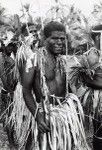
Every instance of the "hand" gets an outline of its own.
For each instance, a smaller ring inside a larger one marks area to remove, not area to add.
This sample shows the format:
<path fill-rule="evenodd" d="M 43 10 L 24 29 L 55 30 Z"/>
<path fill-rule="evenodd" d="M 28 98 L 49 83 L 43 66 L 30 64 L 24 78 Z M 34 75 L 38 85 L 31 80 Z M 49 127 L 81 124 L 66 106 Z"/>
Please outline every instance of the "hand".
<path fill-rule="evenodd" d="M 43 111 L 42 113 L 38 112 L 37 115 L 36 119 L 38 124 L 38 128 L 41 133 L 45 133 L 50 131 L 49 125 L 49 121 L 47 119 L 45 120 Z"/>

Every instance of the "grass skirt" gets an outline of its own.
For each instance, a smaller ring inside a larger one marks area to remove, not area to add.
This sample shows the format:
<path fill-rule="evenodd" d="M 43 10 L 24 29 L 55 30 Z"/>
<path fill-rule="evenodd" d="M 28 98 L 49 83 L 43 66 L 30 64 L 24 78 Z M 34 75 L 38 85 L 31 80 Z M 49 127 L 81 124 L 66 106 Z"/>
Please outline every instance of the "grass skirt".
<path fill-rule="evenodd" d="M 41 150 L 50 150 L 48 149 L 55 150 L 80 150 L 80 149 L 84 150 L 88 150 L 89 148 L 86 141 L 85 136 L 84 129 L 82 121 L 83 116 L 83 112 L 82 108 L 78 99 L 74 94 L 70 94 L 65 100 L 63 103 L 59 103 L 59 105 L 57 106 L 50 105 L 50 108 L 47 109 L 49 110 L 47 116 L 49 116 L 50 120 L 50 126 L 51 132 L 44 134 L 40 136 L 41 138 L 40 147 L 41 145 Z"/>
<path fill-rule="evenodd" d="M 96 90 L 89 88 L 85 91 L 85 92 L 82 98 L 80 99 L 82 99 L 82 103 L 84 110 L 86 121 L 87 122 L 86 127 L 90 128 L 89 127 L 89 126 L 93 119 L 96 120 L 96 121 L 101 123 L 102 117 L 102 90 Z"/>
<path fill-rule="evenodd" d="M 23 98 L 22 87 L 20 83 L 18 83 L 15 90 L 14 94 L 13 103 L 13 109 L 11 115 L 9 119 L 10 125 L 11 123 L 14 128 L 16 133 L 16 138 L 15 140 L 17 141 L 15 141 L 18 145 L 18 150 L 24 150 L 25 148 L 26 142 L 28 137 L 31 131 L 33 135 L 34 133 L 34 138 L 36 134 L 35 132 L 37 131 L 33 129 L 37 129 L 37 125 L 34 118 L 30 112 L 27 108 L 26 106 Z M 35 141 L 37 141 L 36 138 Z"/>
<path fill-rule="evenodd" d="M 33 139 L 32 146 L 31 150 L 74 150 L 88 150 L 89 148 L 86 141 L 83 124 L 84 115 L 83 112 L 82 107 L 77 97 L 73 94 L 68 94 L 70 95 L 64 99 L 66 100 L 62 103 L 61 104 L 57 96 L 57 98 L 56 98 L 59 104 L 60 105 L 54 105 L 50 104 L 45 106 L 47 110 L 46 115 L 46 117 L 50 119 L 50 127 L 51 131 L 47 133 L 41 134 L 39 133 L 35 119 L 27 108 L 24 101 L 22 93 L 22 86 L 18 82 L 14 95 L 13 109 L 12 113 L 10 117 L 10 120 L 16 131 L 18 146 L 19 144 L 19 150 L 24 150 L 29 135 L 31 132 Z M 41 106 L 40 111 L 44 112 L 43 111 L 43 108 Z"/>

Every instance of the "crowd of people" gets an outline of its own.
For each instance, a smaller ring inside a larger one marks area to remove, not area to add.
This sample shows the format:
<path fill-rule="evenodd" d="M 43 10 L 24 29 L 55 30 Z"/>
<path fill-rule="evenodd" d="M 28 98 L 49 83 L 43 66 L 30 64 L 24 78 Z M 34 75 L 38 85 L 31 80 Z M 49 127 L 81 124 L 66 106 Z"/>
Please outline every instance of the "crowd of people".
<path fill-rule="evenodd" d="M 1 113 L 3 126 L 7 133 L 10 146 L 12 150 L 16 149 L 19 150 L 21 149 L 26 150 L 51 150 L 49 149 L 58 150 L 90 150 L 85 132 L 87 125 L 86 126 L 89 117 L 92 118 L 94 130 L 93 137 L 93 150 L 101 150 L 102 144 L 101 108 L 102 110 L 101 103 L 101 93 L 102 86 L 101 81 L 102 63 L 101 48 L 100 43 L 102 26 L 98 26 L 92 29 L 92 33 L 93 31 L 92 37 L 94 42 L 94 46 L 79 56 L 71 55 L 71 57 L 68 53 L 68 38 L 65 27 L 62 23 L 55 21 L 51 21 L 44 26 L 43 33 L 40 40 L 37 32 L 38 32 L 35 24 L 31 23 L 24 23 L 20 28 L 21 33 L 18 38 L 18 42 L 12 38 L 9 42 L 4 41 L 8 39 L 1 39 L 0 44 L 0 77 L 2 82 L 1 97 Z M 94 33 L 94 31 L 98 31 L 98 33 Z M 97 38 L 100 41 L 96 41 Z"/>

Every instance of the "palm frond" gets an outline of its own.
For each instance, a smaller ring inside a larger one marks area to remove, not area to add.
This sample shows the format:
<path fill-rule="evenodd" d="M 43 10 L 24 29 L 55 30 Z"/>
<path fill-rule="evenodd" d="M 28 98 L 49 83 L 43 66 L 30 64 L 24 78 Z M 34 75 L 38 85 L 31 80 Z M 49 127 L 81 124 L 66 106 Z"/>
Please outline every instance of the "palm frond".
<path fill-rule="evenodd" d="M 94 75 L 94 70 L 90 67 L 86 57 L 83 56 L 80 62 L 80 65 L 75 66 L 71 67 L 70 75 L 71 79 L 70 77 L 71 81 L 70 79 L 72 85 L 74 83 L 76 87 L 79 85 L 77 84 L 81 82 L 84 86 L 86 83 L 86 79 L 89 78 L 92 80 Z"/>

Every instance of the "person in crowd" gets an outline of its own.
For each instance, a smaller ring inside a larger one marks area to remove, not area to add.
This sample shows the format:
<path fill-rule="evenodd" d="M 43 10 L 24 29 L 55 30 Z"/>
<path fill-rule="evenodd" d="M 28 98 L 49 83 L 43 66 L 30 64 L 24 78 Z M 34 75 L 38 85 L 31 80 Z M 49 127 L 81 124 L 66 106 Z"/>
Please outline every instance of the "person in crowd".
<path fill-rule="evenodd" d="M 38 42 L 39 42 L 38 31 L 37 31 L 37 26 L 33 23 L 28 22 L 27 24 L 25 23 L 22 25 L 22 27 L 21 27 L 21 33 L 25 39 L 25 40 L 28 40 L 26 38 L 28 38 L 28 35 L 31 36 L 32 38 L 30 38 L 32 40 L 32 43 L 29 44 L 31 45 L 31 48 L 34 52 L 36 47 L 37 48 L 38 47 Z M 31 42 L 31 41 L 30 42 Z"/>
<path fill-rule="evenodd" d="M 95 43 L 95 48 L 96 46 L 97 51 L 92 52 L 92 53 L 91 55 L 91 51 L 88 57 L 89 63 L 89 64 L 93 66 L 94 74 L 91 80 L 90 78 L 89 78 L 86 83 L 87 86 L 91 89 L 92 89 L 93 93 L 92 91 L 93 96 L 94 94 L 93 99 L 94 97 L 93 102 L 93 110 L 94 108 L 93 112 L 94 116 L 93 123 L 94 130 L 93 141 L 93 149 L 96 150 L 101 150 L 102 144 L 102 125 L 101 127 L 102 121 L 102 113 L 101 111 L 102 107 L 101 102 L 102 104 L 102 96 L 101 98 L 102 90 L 102 80 L 101 82 L 102 76 L 102 60 L 101 56 L 102 57 L 101 53 L 102 49 L 101 44 L 102 41 L 101 40 L 102 36 L 101 38 L 102 25 L 98 25 L 92 28 L 92 37 Z"/>
<path fill-rule="evenodd" d="M 7 37 L 5 31 L 4 34 L 6 36 L 2 36 L 6 38 L 1 38 L 0 55 L 0 71 L 1 87 L 1 107 L 0 105 L 1 110 L 0 113 L 2 117 L 1 116 L 1 120 L 3 124 L 5 130 L 6 130 L 8 138 L 10 145 L 11 148 L 12 146 L 14 150 L 15 141 L 14 140 L 14 131 L 10 124 L 8 122 L 12 109 L 13 97 L 15 88 L 17 84 L 17 78 L 15 78 L 14 72 L 15 68 L 14 70 L 15 64 L 15 60 L 11 57 L 11 53 L 13 53 L 15 56 L 17 51 L 17 46 L 16 44 L 12 42 L 12 40 L 8 38 L 8 35 Z M 5 45 L 5 40 L 9 42 L 8 43 L 6 42 L 7 45 Z"/>
<path fill-rule="evenodd" d="M 102 148 L 102 125 L 101 127 L 102 121 L 102 114 L 101 109 L 102 111 L 102 104 L 101 106 L 102 100 L 102 54 L 101 39 L 102 25 L 98 25 L 94 27 L 92 29 L 92 33 L 91 33 L 93 41 L 94 41 L 94 47 L 90 48 L 88 51 L 83 54 L 81 60 L 77 63 L 79 63 L 78 65 L 73 67 L 72 70 L 71 74 L 72 74 L 71 80 L 78 86 L 78 83 L 83 85 L 84 89 L 83 93 L 80 97 L 80 101 L 81 101 L 83 106 L 86 120 L 87 120 L 85 124 L 90 126 L 89 122 L 91 119 L 91 126 L 93 121 L 93 129 L 94 127 L 93 136 L 93 149 L 96 150 L 101 150 Z M 78 98 L 80 94 L 77 93 Z M 77 80 L 77 84 L 76 82 Z M 81 94 L 81 91 L 80 92 Z"/>
<path fill-rule="evenodd" d="M 37 145 L 41 150 L 44 146 L 44 150 L 47 150 L 51 148 L 56 150 L 60 149 L 64 149 L 65 146 L 67 150 L 68 149 L 72 149 L 74 145 L 78 149 L 83 149 L 83 144 L 86 149 L 89 149 L 85 137 L 84 130 L 82 122 L 83 111 L 80 103 L 78 99 L 74 94 L 70 93 L 68 86 L 66 70 L 68 69 L 66 64 L 68 63 L 65 56 L 66 52 L 66 33 L 65 26 L 60 23 L 55 21 L 51 21 L 45 26 L 43 31 L 45 39 L 44 47 L 33 52 L 31 46 L 24 50 L 24 56 L 18 60 L 18 68 L 20 76 L 20 82 L 22 87 L 23 97 L 26 105 L 29 111 L 35 119 L 37 126 L 38 134 L 34 135 L 30 134 L 30 144 L 26 142 L 26 149 L 31 146 L 34 139 L 37 139 Z M 29 41 L 32 43 L 30 37 Z M 30 128 L 32 124 L 30 121 Z M 73 126 L 75 122 L 76 126 Z M 81 139 L 83 142 L 79 142 Z M 72 114 L 74 110 L 74 115 Z M 34 150 L 34 145 L 33 148 Z"/>
<path fill-rule="evenodd" d="M 0 52 L 0 77 L 2 82 L 1 97 L 1 114 L 4 128 L 6 129 L 10 146 L 13 146 L 14 142 L 13 135 L 14 137 L 13 133 L 14 134 L 13 128 L 11 128 L 11 127 L 8 123 L 8 119 L 9 119 L 12 108 L 13 98 L 14 91 L 17 84 L 17 80 L 14 76 L 14 71 L 15 63 L 14 58 L 13 60 L 10 56 L 12 51 L 14 51 L 14 46 L 10 46 L 14 44 L 10 44 L 4 48 L 3 52 Z"/>

